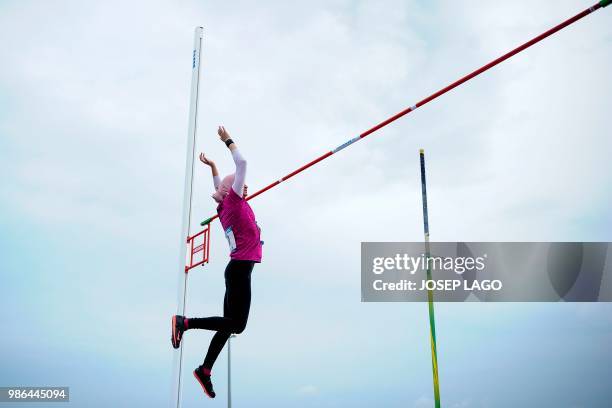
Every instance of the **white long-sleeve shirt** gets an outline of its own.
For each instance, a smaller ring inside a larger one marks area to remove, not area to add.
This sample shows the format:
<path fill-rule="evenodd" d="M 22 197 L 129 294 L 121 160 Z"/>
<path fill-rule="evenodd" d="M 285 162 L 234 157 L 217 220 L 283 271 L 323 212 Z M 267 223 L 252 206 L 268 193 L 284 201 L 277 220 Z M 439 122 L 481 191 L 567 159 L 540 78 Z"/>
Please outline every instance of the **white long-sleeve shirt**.
<path fill-rule="evenodd" d="M 247 163 L 246 159 L 242 156 L 237 148 L 232 151 L 232 157 L 234 161 L 236 169 L 235 176 L 232 188 L 236 194 L 240 197 L 242 197 L 246 177 Z"/>
<path fill-rule="evenodd" d="M 246 176 L 247 162 L 241 154 L 237 148 L 232 151 L 232 157 L 234 161 L 236 169 L 235 172 L 235 176 L 232 188 L 238 196 L 242 197 L 242 193 L 244 188 Z M 218 176 L 213 176 L 213 183 L 216 191 L 221 183 L 221 178 L 217 175 Z"/>

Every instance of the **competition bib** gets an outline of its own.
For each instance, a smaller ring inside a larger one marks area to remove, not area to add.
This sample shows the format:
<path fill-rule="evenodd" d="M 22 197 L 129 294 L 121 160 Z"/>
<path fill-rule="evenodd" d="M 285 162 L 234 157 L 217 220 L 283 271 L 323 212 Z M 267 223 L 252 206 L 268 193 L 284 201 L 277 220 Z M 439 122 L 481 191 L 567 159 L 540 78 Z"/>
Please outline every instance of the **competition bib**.
<path fill-rule="evenodd" d="M 235 237 L 231 226 L 225 230 L 225 235 L 228 241 L 229 246 L 230 250 L 230 253 L 232 253 L 237 249 Z"/>

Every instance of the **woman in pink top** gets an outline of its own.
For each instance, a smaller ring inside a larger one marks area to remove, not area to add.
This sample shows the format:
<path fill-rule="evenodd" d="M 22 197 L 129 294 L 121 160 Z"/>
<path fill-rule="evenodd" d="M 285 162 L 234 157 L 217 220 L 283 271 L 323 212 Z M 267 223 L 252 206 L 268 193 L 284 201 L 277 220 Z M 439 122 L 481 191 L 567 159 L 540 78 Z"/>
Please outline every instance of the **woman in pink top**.
<path fill-rule="evenodd" d="M 242 333 L 246 326 L 250 309 L 251 293 L 251 274 L 255 264 L 261 262 L 262 252 L 262 243 L 260 239 L 260 231 L 251 208 L 245 199 L 247 195 L 247 187 L 245 183 L 247 163 L 240 153 L 236 145 L 224 127 L 220 126 L 218 132 L 220 138 L 230 150 L 236 167 L 235 172 L 221 180 L 214 162 L 200 154 L 200 160 L 211 168 L 215 190 L 212 197 L 218 203 L 217 212 L 228 242 L 230 251 L 230 260 L 225 270 L 225 283 L 226 287 L 223 317 L 189 318 L 182 316 L 172 316 L 172 345 L 178 349 L 184 331 L 191 329 L 203 329 L 216 331 L 211 341 L 203 364 L 194 370 L 194 375 L 210 398 L 214 398 L 215 394 L 211 380 L 211 370 L 216 359 L 232 333 Z"/>

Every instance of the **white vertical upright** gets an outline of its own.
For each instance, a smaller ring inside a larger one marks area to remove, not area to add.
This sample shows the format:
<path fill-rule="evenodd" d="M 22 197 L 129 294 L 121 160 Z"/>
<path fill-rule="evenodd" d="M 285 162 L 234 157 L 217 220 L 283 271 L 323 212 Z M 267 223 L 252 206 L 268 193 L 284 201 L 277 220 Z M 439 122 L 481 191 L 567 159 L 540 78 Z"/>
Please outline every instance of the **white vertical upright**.
<path fill-rule="evenodd" d="M 177 309 L 177 315 L 185 315 L 186 309 L 186 300 L 188 285 L 188 274 L 185 269 L 187 256 L 187 238 L 191 233 L 192 204 L 194 163 L 195 159 L 195 149 L 197 130 L 198 101 L 200 74 L 200 60 L 203 32 L 203 27 L 195 27 L 194 44 L 191 59 L 192 76 L 191 81 L 190 106 L 187 143 L 185 180 L 183 206 L 179 268 L 179 275 Z M 182 370 L 184 339 L 179 349 L 174 353 L 173 364 L 173 387 L 170 402 L 170 408 L 180 408 L 182 403 Z"/>
<path fill-rule="evenodd" d="M 227 347 L 228 353 L 228 385 L 227 408 L 231 408 L 232 404 L 231 397 L 231 338 L 236 336 L 232 334 L 228 339 L 227 345 L 229 346 Z"/>

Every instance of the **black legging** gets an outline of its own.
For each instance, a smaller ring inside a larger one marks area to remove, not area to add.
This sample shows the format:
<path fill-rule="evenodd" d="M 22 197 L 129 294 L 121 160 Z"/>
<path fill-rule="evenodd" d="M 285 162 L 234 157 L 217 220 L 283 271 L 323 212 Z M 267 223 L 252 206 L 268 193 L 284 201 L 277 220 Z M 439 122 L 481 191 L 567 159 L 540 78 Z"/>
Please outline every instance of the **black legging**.
<path fill-rule="evenodd" d="M 250 308 L 251 294 L 250 278 L 255 262 L 251 261 L 237 260 L 230 260 L 225 270 L 225 282 L 226 290 L 224 300 L 224 306 L 223 317 L 189 318 L 188 323 L 190 329 L 203 329 L 216 331 L 209 346 L 203 365 L 203 367 L 210 370 L 231 334 L 234 333 L 238 334 L 244 331 L 247 323 Z"/>

